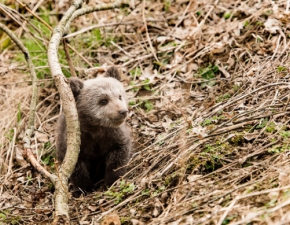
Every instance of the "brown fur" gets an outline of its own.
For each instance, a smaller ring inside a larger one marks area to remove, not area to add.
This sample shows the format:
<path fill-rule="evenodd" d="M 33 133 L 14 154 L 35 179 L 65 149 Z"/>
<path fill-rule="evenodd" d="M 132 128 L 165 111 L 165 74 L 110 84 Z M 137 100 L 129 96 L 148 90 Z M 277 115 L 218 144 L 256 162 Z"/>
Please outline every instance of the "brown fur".
<path fill-rule="evenodd" d="M 94 184 L 104 179 L 105 185 L 110 185 L 126 172 L 126 165 L 129 160 L 131 149 L 131 136 L 130 131 L 125 123 L 126 116 L 128 111 L 125 91 L 122 85 L 117 79 L 121 79 L 117 69 L 113 67 L 106 72 L 106 77 L 100 77 L 85 81 L 75 78 L 70 78 L 70 85 L 76 101 L 76 105 L 80 122 L 81 138 L 80 154 L 75 168 L 71 176 L 70 180 L 73 185 L 74 190 L 91 191 Z M 66 123 L 64 114 L 62 113 L 59 118 L 56 137 L 56 151 L 57 159 L 62 162 L 66 152 L 67 144 Z"/>

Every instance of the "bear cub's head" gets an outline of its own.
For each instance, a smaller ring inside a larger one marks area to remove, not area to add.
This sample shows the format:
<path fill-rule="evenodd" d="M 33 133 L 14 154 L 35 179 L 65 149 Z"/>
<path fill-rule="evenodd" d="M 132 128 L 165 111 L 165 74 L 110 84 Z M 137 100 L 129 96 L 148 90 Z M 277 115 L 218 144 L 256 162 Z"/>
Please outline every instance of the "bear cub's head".
<path fill-rule="evenodd" d="M 79 117 L 81 124 L 85 123 L 85 124 L 93 126 L 112 127 L 117 127 L 121 125 L 125 120 L 127 116 L 128 112 L 128 105 L 126 97 L 125 89 L 120 81 L 121 77 L 117 68 L 111 66 L 107 71 L 104 77 L 98 77 L 94 79 L 83 81 L 77 78 L 69 78 L 70 85 L 76 102 L 76 106 L 78 111 Z"/>

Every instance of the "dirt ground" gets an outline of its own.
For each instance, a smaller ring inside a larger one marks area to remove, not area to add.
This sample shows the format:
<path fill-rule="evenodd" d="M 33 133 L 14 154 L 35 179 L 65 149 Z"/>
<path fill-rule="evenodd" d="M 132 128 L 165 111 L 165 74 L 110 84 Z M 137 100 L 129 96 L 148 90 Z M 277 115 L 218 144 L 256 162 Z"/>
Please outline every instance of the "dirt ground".
<path fill-rule="evenodd" d="M 244 224 L 290 224 L 290 189 L 289 142 L 290 132 L 289 120 L 290 109 L 289 74 L 290 6 L 287 0 L 268 1 L 258 0 L 239 1 L 221 0 L 195 0 L 134 1 L 127 5 L 113 9 L 95 12 L 80 17 L 73 21 L 66 39 L 71 47 L 69 53 L 78 77 L 86 79 L 101 75 L 109 65 L 115 65 L 123 71 L 123 81 L 129 100 L 130 113 L 127 121 L 133 133 L 134 151 L 127 174 L 107 191 L 98 190 L 80 198 L 70 197 L 69 207 L 72 224 L 99 224 L 110 221 L 102 215 L 108 211 L 124 224 L 186 224 L 233 225 Z M 23 155 L 23 139 L 31 97 L 31 80 L 28 69 L 19 49 L 0 31 L 0 224 L 50 224 L 53 218 L 53 200 L 54 188 L 49 179 L 35 169 Z M 39 15 L 48 25 L 54 28 L 69 6 L 68 1 L 26 1 L 33 14 L 16 2 L 7 0 L 0 4 L 0 22 L 5 23 L 22 41 L 31 53 L 38 77 L 39 97 L 36 109 L 35 134 L 32 140 L 35 157 L 49 172 L 56 173 L 54 128 L 62 104 L 49 72 L 46 53 L 52 30 L 34 16 Z M 60 62 L 65 75 L 69 77 L 70 71 L 61 45 L 59 52 Z M 107 4 L 108 1 L 89 1 L 88 6 Z"/>

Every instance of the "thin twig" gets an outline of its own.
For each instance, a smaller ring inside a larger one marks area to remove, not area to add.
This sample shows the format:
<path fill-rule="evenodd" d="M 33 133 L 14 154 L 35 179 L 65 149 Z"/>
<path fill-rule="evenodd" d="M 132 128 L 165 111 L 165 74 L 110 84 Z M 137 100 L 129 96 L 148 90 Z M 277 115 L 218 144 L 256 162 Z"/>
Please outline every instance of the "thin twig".
<path fill-rule="evenodd" d="M 229 205 L 224 213 L 221 217 L 218 223 L 216 224 L 218 225 L 222 225 L 222 224 L 224 221 L 229 212 L 234 206 L 235 205 L 239 198 L 237 197 L 233 200 L 232 201 L 230 205 Z"/>
<path fill-rule="evenodd" d="M 86 7 L 76 10 L 67 22 L 66 25 L 65 29 L 67 33 L 72 21 L 79 17 L 93 12 L 106 10 L 110 9 L 117 8 L 124 6 L 127 6 L 129 1 L 127 0 L 118 0 L 113 3 L 109 4 L 93 6 Z"/>
<path fill-rule="evenodd" d="M 72 77 L 77 77 L 77 75 L 72 62 L 70 57 L 69 52 L 67 48 L 67 43 L 65 39 L 62 40 L 63 44 L 65 53 L 66 59 L 69 65 L 69 67 Z"/>
<path fill-rule="evenodd" d="M 124 25 L 130 25 L 138 23 L 138 21 L 133 21 L 135 22 L 118 22 L 102 24 L 95 25 L 85 28 L 84 28 L 80 30 L 69 34 L 63 37 L 64 38 L 66 39 L 71 38 L 84 33 L 98 28 L 105 27 L 115 26 Z"/>
<path fill-rule="evenodd" d="M 36 14 L 35 15 L 34 11 L 30 10 L 30 8 L 28 7 L 23 3 L 19 0 L 16 0 L 17 2 L 29 12 L 33 15 L 40 21 L 48 28 L 51 30 L 51 26 L 48 24 L 40 17 Z"/>
<path fill-rule="evenodd" d="M 47 171 L 44 167 L 39 164 L 39 163 L 35 158 L 33 154 L 31 149 L 29 148 L 26 149 L 26 154 L 34 168 L 38 171 L 46 176 L 54 183 L 55 183 L 55 179 L 56 177 L 52 174 Z"/>
<path fill-rule="evenodd" d="M 155 51 L 154 49 L 149 35 L 148 30 L 147 24 L 145 16 L 145 5 L 146 1 L 144 0 L 143 0 L 142 15 L 144 25 L 146 33 L 147 40 L 149 44 L 151 52 L 158 63 L 159 61 L 159 60 L 156 54 L 155 55 Z"/>
<path fill-rule="evenodd" d="M 24 148 L 30 149 L 30 139 L 34 131 L 35 114 L 36 110 L 37 98 L 38 91 L 37 84 L 37 79 L 35 70 L 29 53 L 27 49 L 22 43 L 16 36 L 13 32 L 10 31 L 7 27 L 0 23 L 0 29 L 1 29 L 13 40 L 23 53 L 27 62 L 31 76 L 32 84 L 32 94 L 30 107 L 28 124 L 26 129 L 24 138 L 23 138 L 25 145 L 24 143 Z M 15 132 L 14 130 L 15 134 L 16 136 L 16 130 Z"/>

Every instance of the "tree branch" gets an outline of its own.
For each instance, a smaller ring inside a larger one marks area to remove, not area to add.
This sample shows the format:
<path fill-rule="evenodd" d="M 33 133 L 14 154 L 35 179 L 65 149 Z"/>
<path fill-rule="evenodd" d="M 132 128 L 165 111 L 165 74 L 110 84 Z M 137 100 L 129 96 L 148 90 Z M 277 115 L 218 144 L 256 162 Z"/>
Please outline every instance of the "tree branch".
<path fill-rule="evenodd" d="M 72 77 L 77 77 L 77 75 L 71 59 L 69 53 L 69 51 L 67 46 L 67 42 L 64 38 L 63 41 L 63 46 L 67 62 L 68 62 L 69 67 L 71 74 Z"/>
<path fill-rule="evenodd" d="M 29 159 L 31 163 L 39 172 L 43 173 L 50 178 L 50 179 L 54 184 L 55 180 L 55 176 L 43 168 L 35 158 L 32 152 L 31 147 L 31 138 L 34 132 L 35 113 L 36 109 L 37 99 L 38 90 L 37 83 L 37 79 L 34 67 L 28 50 L 23 44 L 20 40 L 11 30 L 1 23 L 0 24 L 0 29 L 2 29 L 15 43 L 23 53 L 27 62 L 29 69 L 31 77 L 32 83 L 32 94 L 30 106 L 29 117 L 28 124 L 25 131 L 23 139 L 24 143 L 24 151 Z M 22 153 L 24 156 L 23 152 Z"/>
<path fill-rule="evenodd" d="M 51 174 L 43 168 L 35 158 L 32 152 L 30 139 L 34 131 L 34 125 L 37 97 L 36 74 L 28 51 L 18 38 L 6 27 L 0 23 L 0 28 L 6 32 L 21 50 L 24 54 L 30 70 L 31 75 L 33 92 L 31 102 L 28 125 L 25 131 L 24 140 L 25 144 L 24 147 L 26 151 L 25 152 L 31 163 L 38 171 L 48 176 L 55 186 L 55 211 L 53 224 L 62 223 L 69 224 L 68 189 L 68 180 L 74 169 L 79 155 L 80 137 L 80 130 L 77 112 L 73 95 L 66 79 L 62 72 L 58 57 L 58 49 L 62 38 L 69 27 L 71 22 L 77 17 L 96 11 L 104 10 L 119 7 L 125 4 L 128 5 L 127 1 L 117 1 L 116 3 L 94 7 L 88 7 L 78 10 L 81 6 L 83 2 L 82 0 L 76 0 L 74 4 L 70 7 L 54 30 L 48 48 L 48 60 L 50 71 L 60 95 L 62 101 L 64 113 L 66 117 L 67 125 L 67 149 L 65 157 L 61 166 L 56 170 L 58 171 L 57 175 Z"/>
<path fill-rule="evenodd" d="M 75 101 L 67 80 L 63 74 L 61 68 L 58 57 L 58 49 L 60 42 L 61 38 L 63 37 L 65 25 L 73 13 L 79 8 L 80 8 L 83 2 L 82 0 L 76 0 L 72 6 L 70 7 L 54 30 L 49 44 L 48 53 L 48 59 L 50 70 L 56 86 L 59 92 L 62 102 L 67 124 L 67 149 L 65 157 L 63 162 L 59 170 L 58 178 L 55 183 L 55 212 L 53 224 L 57 224 L 62 218 L 65 223 L 69 223 L 68 191 L 68 179 L 72 173 L 77 161 L 79 153 L 80 139 L 80 130 L 77 111 L 75 105 Z"/>
<path fill-rule="evenodd" d="M 98 10 L 109 9 L 117 7 L 123 4 L 123 1 L 118 2 L 104 6 L 96 7 L 90 7 L 76 11 L 82 5 L 83 1 L 81 0 L 76 0 L 74 4 L 70 7 L 54 30 L 49 44 L 48 53 L 48 59 L 50 70 L 56 86 L 60 94 L 61 99 L 66 120 L 67 132 L 67 149 L 65 157 L 62 164 L 59 169 L 57 178 L 55 182 L 55 215 L 53 224 L 57 224 L 61 220 L 66 223 L 69 223 L 68 191 L 68 180 L 74 169 L 79 155 L 80 139 L 80 129 L 77 111 L 74 98 L 70 88 L 66 79 L 62 72 L 58 57 L 58 49 L 60 41 L 64 34 L 68 29 L 72 20 L 81 15 Z"/>
<path fill-rule="evenodd" d="M 0 29 L 2 29 L 15 43 L 20 49 L 23 53 L 28 65 L 31 77 L 32 83 L 32 97 L 30 107 L 29 118 L 28 125 L 28 129 L 31 129 L 31 132 L 28 132 L 29 140 L 33 132 L 34 128 L 35 111 L 36 109 L 37 97 L 37 85 L 36 83 L 37 79 L 34 67 L 28 50 L 22 43 L 17 36 L 4 25 L 1 22 L 0 24 Z M 28 142 L 30 147 L 30 140 Z"/>
<path fill-rule="evenodd" d="M 84 15 L 97 11 L 107 10 L 109 9 L 118 8 L 122 6 L 126 6 L 129 5 L 128 0 L 119 0 L 121 1 L 117 1 L 114 3 L 108 4 L 99 6 L 87 7 L 80 9 L 74 12 L 67 22 L 65 27 L 65 31 L 67 34 L 72 21 L 80 16 Z"/>

